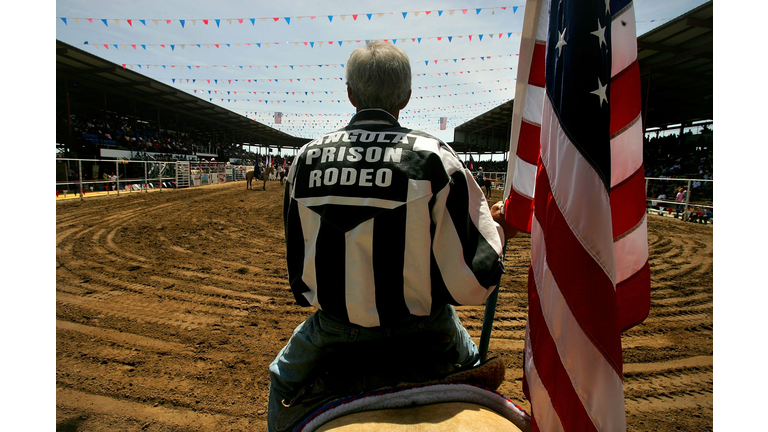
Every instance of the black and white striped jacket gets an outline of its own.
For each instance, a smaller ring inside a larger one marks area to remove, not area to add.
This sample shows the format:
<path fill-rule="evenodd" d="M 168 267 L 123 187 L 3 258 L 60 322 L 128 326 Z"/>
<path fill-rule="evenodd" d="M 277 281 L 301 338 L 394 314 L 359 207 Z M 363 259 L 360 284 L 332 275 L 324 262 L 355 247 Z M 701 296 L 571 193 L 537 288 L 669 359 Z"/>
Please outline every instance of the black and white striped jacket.
<path fill-rule="evenodd" d="M 503 231 L 493 220 L 482 191 L 452 149 L 444 142 L 426 133 L 401 127 L 390 113 L 377 109 L 367 109 L 356 114 L 347 127 L 314 140 L 301 148 L 288 174 L 285 195 L 284 216 L 289 282 L 297 302 L 303 306 L 314 306 L 340 320 L 368 327 L 393 325 L 408 315 L 425 316 L 445 304 L 474 305 L 484 303 L 503 273 L 502 253 Z"/>

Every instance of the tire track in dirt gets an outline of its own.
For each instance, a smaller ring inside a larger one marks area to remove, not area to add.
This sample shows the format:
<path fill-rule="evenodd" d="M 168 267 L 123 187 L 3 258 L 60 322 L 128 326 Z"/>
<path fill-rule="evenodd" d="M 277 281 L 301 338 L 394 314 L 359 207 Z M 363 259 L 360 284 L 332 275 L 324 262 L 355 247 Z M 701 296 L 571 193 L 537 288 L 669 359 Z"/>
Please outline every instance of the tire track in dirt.
<path fill-rule="evenodd" d="M 155 193 L 57 202 L 56 261 L 57 427 L 81 430 L 265 430 L 268 383 L 267 367 L 295 328 L 313 310 L 297 306 L 287 284 L 282 219 L 282 187 L 270 181 L 267 191 L 246 191 L 243 182 Z M 628 431 L 712 430 L 713 353 L 712 228 L 652 215 L 648 217 L 653 306 L 647 321 L 623 334 L 625 391 Z M 530 236 L 521 235 L 507 242 L 505 265 L 488 356 L 502 358 L 508 370 L 500 391 L 528 411 L 530 407 L 522 393 L 524 335 L 527 316 L 527 282 Z M 457 307 L 458 315 L 478 344 L 485 307 Z M 494 190 L 490 203 L 501 199 L 500 192 Z"/>

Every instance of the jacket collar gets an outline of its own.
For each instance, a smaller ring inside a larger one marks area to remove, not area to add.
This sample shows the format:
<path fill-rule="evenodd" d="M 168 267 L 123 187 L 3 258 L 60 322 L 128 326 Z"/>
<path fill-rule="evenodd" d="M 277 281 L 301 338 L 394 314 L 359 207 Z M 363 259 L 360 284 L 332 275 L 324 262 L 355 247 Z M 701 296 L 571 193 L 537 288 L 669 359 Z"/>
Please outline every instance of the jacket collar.
<path fill-rule="evenodd" d="M 351 125 L 360 124 L 388 124 L 399 127 L 400 125 L 396 118 L 391 114 L 383 109 L 375 108 L 365 109 L 361 110 L 353 116 L 349 124 Z"/>

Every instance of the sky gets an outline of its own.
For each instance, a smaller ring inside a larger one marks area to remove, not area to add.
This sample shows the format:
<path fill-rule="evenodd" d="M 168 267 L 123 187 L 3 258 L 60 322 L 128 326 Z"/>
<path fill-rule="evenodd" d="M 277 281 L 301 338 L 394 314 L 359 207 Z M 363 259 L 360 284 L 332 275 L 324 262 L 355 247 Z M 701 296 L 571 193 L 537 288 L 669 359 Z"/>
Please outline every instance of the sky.
<path fill-rule="evenodd" d="M 345 64 L 352 50 L 371 39 L 389 39 L 406 52 L 412 64 L 412 99 L 399 116 L 402 126 L 423 130 L 451 143 L 455 127 L 513 98 L 525 5 L 525 0 L 430 1 L 303 1 L 147 1 L 64 0 L 56 2 L 55 38 L 232 111 L 298 137 L 313 138 L 346 125 L 354 111 L 346 96 Z M 700 5 L 704 0 L 639 0 L 635 2 L 638 35 L 644 33 Z M 276 124 L 274 112 L 282 112 L 281 124 Z M 440 117 L 446 117 L 446 130 L 440 130 Z"/>

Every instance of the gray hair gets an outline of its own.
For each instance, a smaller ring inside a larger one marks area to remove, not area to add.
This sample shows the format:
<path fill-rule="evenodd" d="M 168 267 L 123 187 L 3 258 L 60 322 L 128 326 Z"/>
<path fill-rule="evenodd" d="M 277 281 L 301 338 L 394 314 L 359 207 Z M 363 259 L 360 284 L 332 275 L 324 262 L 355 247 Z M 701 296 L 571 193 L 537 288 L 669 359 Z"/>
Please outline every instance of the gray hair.
<path fill-rule="evenodd" d="M 411 70 L 409 58 L 404 51 L 398 48 L 391 43 L 380 41 L 370 41 L 365 46 L 357 48 L 350 55 L 346 68 L 346 80 L 358 109 L 379 108 L 392 112 L 398 109 L 407 101 L 411 87 Z"/>

